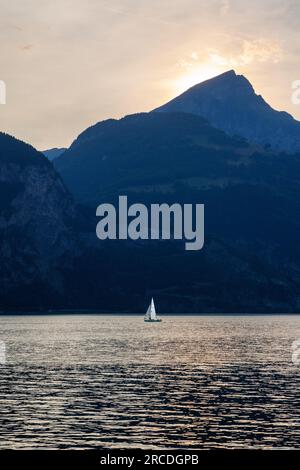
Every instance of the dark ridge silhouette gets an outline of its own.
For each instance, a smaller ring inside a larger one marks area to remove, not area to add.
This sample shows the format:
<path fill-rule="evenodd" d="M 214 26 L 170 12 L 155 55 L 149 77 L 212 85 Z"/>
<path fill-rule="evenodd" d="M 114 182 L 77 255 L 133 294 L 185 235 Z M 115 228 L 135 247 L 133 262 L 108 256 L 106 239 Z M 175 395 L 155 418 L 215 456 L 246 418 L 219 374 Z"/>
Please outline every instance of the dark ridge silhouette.
<path fill-rule="evenodd" d="M 55 166 L 78 202 L 85 205 L 94 221 L 91 225 L 90 241 L 101 256 L 101 268 L 94 269 L 107 287 L 100 302 L 112 308 L 131 311 L 133 303 L 138 309 L 150 294 L 155 295 L 161 311 L 192 312 L 260 312 L 297 311 L 299 307 L 299 281 L 300 251 L 298 241 L 300 230 L 300 190 L 298 179 L 300 160 L 298 155 L 279 154 L 250 143 L 239 137 L 231 137 L 213 127 L 204 119 L 195 115 L 175 112 L 131 115 L 119 120 L 109 120 L 96 124 L 82 133 L 62 156 L 55 160 Z M 184 251 L 183 244 L 172 242 L 101 242 L 95 237 L 96 207 L 102 202 L 116 203 L 120 194 L 127 194 L 130 202 L 157 203 L 162 202 L 205 203 L 205 245 L 203 250 L 192 254 Z"/>
<path fill-rule="evenodd" d="M 300 155 L 277 151 L 281 148 L 291 151 L 298 148 L 299 123 L 287 114 L 274 111 L 256 94 L 247 80 L 231 71 L 190 89 L 158 112 L 135 114 L 119 120 L 111 119 L 98 123 L 81 133 L 69 148 L 51 162 L 30 146 L 4 134 L 0 134 L 0 306 L 2 310 L 36 311 L 54 309 L 82 311 L 91 310 L 109 312 L 142 312 L 150 297 L 154 295 L 159 312 L 225 312 L 229 313 L 258 312 L 299 312 L 300 266 L 299 236 L 300 232 Z M 117 204 L 119 195 L 128 195 L 128 203 L 205 203 L 205 245 L 201 251 L 191 253 L 184 250 L 184 241 L 99 241 L 96 237 L 96 208 L 102 201 Z"/>
<path fill-rule="evenodd" d="M 274 110 L 261 96 L 256 94 L 250 82 L 243 76 L 237 74 L 232 70 L 194 86 L 154 111 L 159 112 L 183 112 L 190 113 L 204 117 L 213 125 L 231 135 L 238 135 L 245 138 L 251 142 L 263 145 L 269 145 L 275 150 L 284 151 L 293 153 L 300 150 L 300 122 L 296 120 L 288 113 Z"/>

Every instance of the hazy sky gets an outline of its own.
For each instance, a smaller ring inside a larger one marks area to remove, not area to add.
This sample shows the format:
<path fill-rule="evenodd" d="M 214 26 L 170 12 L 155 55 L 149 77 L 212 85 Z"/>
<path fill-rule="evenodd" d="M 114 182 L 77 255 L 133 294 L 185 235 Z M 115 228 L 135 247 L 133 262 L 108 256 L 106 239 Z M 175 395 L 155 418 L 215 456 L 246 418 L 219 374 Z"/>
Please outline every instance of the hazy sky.
<path fill-rule="evenodd" d="M 42 149 L 58 146 L 68 146 L 76 136 L 88 126 L 100 120 L 152 109 L 180 93 L 191 85 L 233 68 L 251 81 L 257 93 L 262 94 L 274 108 L 288 111 L 300 120 L 300 107 L 291 103 L 291 82 L 300 79 L 300 0 L 50 0 L 0 0 L 0 79 L 7 83 L 7 105 L 0 105 L 0 130 L 14 135 Z"/>

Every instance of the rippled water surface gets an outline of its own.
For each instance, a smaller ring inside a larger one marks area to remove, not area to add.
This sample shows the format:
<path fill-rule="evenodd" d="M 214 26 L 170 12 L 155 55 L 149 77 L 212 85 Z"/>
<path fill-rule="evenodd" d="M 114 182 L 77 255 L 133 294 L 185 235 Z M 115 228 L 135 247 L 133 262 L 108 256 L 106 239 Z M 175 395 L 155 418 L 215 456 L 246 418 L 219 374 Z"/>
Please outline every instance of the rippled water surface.
<path fill-rule="evenodd" d="M 6 364 L 0 365 L 0 448 L 28 449 L 55 448 L 124 448 L 133 447 L 162 448 L 168 447 L 217 448 L 300 448 L 300 365 L 294 365 L 291 359 L 291 346 L 293 341 L 300 338 L 300 316 L 166 316 L 162 323 L 150 324 L 137 316 L 72 315 L 68 316 L 0 316 L 0 340 L 6 344 Z"/>

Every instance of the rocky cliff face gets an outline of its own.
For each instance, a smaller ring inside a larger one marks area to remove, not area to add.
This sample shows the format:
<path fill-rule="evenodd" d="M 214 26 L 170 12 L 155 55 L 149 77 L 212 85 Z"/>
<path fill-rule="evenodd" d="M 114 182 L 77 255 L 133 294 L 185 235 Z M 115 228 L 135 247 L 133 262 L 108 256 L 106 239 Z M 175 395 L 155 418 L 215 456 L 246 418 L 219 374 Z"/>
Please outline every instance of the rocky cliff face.
<path fill-rule="evenodd" d="M 252 142 L 262 145 L 270 145 L 273 149 L 292 153 L 300 151 L 300 123 L 287 113 L 274 110 L 261 96 L 256 94 L 250 82 L 243 76 L 237 74 L 232 70 L 214 78 L 194 86 L 179 96 L 154 111 L 161 112 L 183 112 L 195 114 L 206 118 L 213 125 L 231 135 L 238 135 Z"/>
<path fill-rule="evenodd" d="M 41 307 L 51 304 L 64 290 L 64 281 L 63 270 L 69 266 L 78 249 L 78 244 L 74 230 L 74 225 L 76 218 L 76 211 L 72 198 L 66 189 L 61 179 L 47 159 L 31 147 L 7 135 L 0 134 L 0 256 L 1 260 L 0 271 L 0 310 L 4 308 Z"/>

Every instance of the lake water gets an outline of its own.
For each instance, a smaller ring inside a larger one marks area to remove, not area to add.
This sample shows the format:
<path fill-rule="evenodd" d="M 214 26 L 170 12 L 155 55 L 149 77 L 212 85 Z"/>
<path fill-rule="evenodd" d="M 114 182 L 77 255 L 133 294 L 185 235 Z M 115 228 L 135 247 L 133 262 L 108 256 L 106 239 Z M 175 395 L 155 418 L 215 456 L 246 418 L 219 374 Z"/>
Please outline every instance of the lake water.
<path fill-rule="evenodd" d="M 144 447 L 149 448 L 300 448 L 300 365 L 293 365 L 291 353 L 292 342 L 300 337 L 300 316 L 165 316 L 162 323 L 150 324 L 138 316 L 68 315 L 62 316 L 0 316 L 0 340 L 6 343 L 6 363 L 0 366 L 0 449 L 43 449 L 70 448 L 79 449 Z"/>

